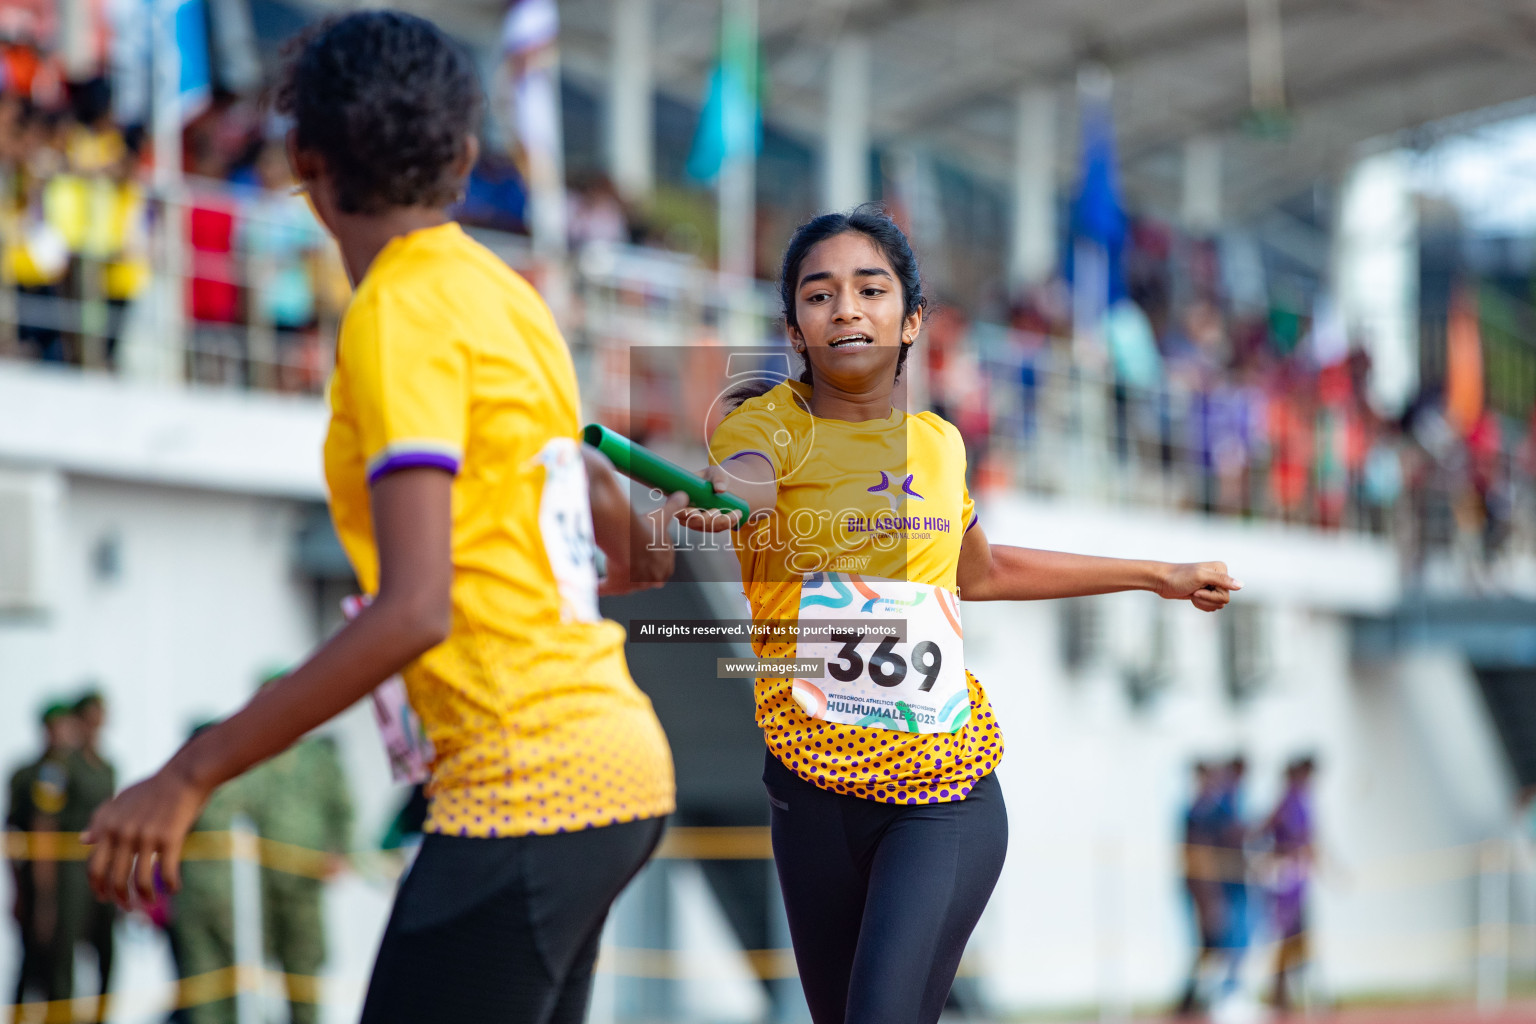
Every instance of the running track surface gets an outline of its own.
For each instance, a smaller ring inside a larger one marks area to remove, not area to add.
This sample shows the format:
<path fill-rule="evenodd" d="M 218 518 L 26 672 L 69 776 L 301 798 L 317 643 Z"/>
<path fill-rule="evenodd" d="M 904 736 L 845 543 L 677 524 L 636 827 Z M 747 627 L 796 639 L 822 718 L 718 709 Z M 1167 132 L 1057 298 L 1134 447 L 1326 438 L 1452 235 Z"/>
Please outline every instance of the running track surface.
<path fill-rule="evenodd" d="M 1533 1024 L 1536 1020 L 1536 1002 L 1509 1003 L 1501 1009 L 1480 1012 L 1475 1005 L 1404 1006 L 1400 1007 L 1348 1009 L 1315 1015 L 1311 1020 L 1336 1022 L 1340 1024 Z M 1303 1023 L 1308 1018 L 1292 1018 Z"/>
<path fill-rule="evenodd" d="M 1481 1012 L 1473 1004 L 1441 1004 L 1425 1006 L 1397 1006 L 1315 1011 L 1309 1015 L 1297 1013 L 1285 1018 L 1265 1014 L 1256 1019 L 1267 1024 L 1350 1024 L 1536 1024 L 1536 1001 L 1519 1001 L 1507 1004 L 1503 1008 Z M 1186 1021 L 1193 1023 L 1207 1020 L 1199 1017 L 1181 1018 L 1165 1017 L 1138 1018 L 1136 1024 L 1182 1024 Z"/>

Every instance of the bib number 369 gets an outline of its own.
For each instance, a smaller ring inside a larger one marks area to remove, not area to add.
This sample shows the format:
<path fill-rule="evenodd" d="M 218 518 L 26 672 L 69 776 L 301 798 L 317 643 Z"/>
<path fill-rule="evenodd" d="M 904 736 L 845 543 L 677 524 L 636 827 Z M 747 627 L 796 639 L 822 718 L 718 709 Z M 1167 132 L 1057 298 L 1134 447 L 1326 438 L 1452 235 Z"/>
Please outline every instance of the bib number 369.
<path fill-rule="evenodd" d="M 834 660 L 828 662 L 826 669 L 828 675 L 844 683 L 854 682 L 867 672 L 870 679 L 878 686 L 895 687 L 905 683 L 910 671 L 922 677 L 917 687 L 920 692 L 930 692 L 938 679 L 943 663 L 943 652 L 939 644 L 931 640 L 922 640 L 911 646 L 910 661 L 895 651 L 899 641 L 893 636 L 881 637 L 866 659 L 860 652 L 860 644 L 868 645 L 872 640 L 852 631 L 832 635 L 843 643 Z"/>
<path fill-rule="evenodd" d="M 822 659 L 825 673 L 818 677 L 793 679 L 793 696 L 808 716 L 849 725 L 919 733 L 956 732 L 969 720 L 970 711 L 958 601 L 943 587 L 850 574 L 827 573 L 807 575 L 802 582 L 798 616 L 803 627 L 814 623 L 819 632 L 802 634 L 797 646 L 798 659 Z M 888 632 L 897 619 L 905 623 L 904 639 Z"/>

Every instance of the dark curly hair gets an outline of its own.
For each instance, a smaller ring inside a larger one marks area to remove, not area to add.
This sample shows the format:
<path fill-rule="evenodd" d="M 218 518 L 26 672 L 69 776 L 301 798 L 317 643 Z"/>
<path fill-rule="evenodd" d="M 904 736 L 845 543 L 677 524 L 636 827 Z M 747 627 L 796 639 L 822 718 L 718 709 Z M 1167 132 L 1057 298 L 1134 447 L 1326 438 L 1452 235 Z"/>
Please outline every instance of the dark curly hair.
<path fill-rule="evenodd" d="M 792 236 L 784 254 L 779 281 L 782 315 L 787 327 L 799 328 L 795 312 L 795 296 L 803 263 L 810 251 L 821 242 L 846 233 L 864 234 L 889 262 L 900 283 L 903 299 L 903 319 L 928 307 L 928 300 L 923 293 L 918 261 L 904 233 L 879 203 L 865 203 L 846 213 L 822 214 L 801 225 Z M 727 392 L 726 401 L 736 404 L 766 392 L 769 388 L 763 381 L 751 381 Z M 912 346 L 902 344 L 898 356 L 895 375 L 898 380 Z M 805 384 L 812 383 L 812 371 L 808 358 L 798 379 Z"/>
<path fill-rule="evenodd" d="M 454 201 L 463 185 L 454 168 L 464 153 L 465 139 L 479 127 L 483 100 L 476 71 L 468 53 L 429 21 L 401 12 L 372 10 L 327 19 L 292 42 L 274 100 L 275 110 L 293 118 L 298 149 L 321 154 L 335 183 L 337 204 L 344 213 L 372 214 L 394 206 L 446 206 Z"/>

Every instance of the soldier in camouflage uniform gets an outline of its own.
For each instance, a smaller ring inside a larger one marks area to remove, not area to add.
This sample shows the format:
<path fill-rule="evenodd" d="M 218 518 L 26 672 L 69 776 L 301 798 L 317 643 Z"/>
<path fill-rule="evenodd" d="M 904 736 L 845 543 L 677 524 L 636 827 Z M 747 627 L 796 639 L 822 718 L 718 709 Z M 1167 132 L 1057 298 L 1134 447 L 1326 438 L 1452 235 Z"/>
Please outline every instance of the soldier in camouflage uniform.
<path fill-rule="evenodd" d="M 292 1024 L 313 1024 L 317 1019 L 318 986 L 311 980 L 319 974 L 326 948 L 322 910 L 323 883 L 343 870 L 351 842 L 353 809 L 349 792 L 334 739 L 308 737 L 248 775 L 250 809 L 260 837 L 323 854 L 307 867 L 321 869 L 297 873 L 266 868 L 262 872 L 263 931 L 268 957 L 278 962 L 287 976 Z"/>
<path fill-rule="evenodd" d="M 74 995 L 74 966 L 76 946 L 83 941 L 93 949 L 97 960 L 100 998 L 94 1017 L 101 1020 L 107 1017 L 106 1001 L 113 959 L 113 931 L 117 915 L 114 904 L 97 901 L 90 889 L 85 861 L 65 861 L 59 865 L 59 927 L 56 934 L 52 969 L 51 998 L 64 999 Z M 73 713 L 80 725 L 80 745 L 68 755 L 69 786 L 65 807 L 59 817 L 59 829 L 73 835 L 85 831 L 95 810 L 115 794 L 115 768 L 102 756 L 99 745 L 101 731 L 106 719 L 104 701 L 99 691 L 88 691 L 72 706 Z"/>
<path fill-rule="evenodd" d="M 217 979 L 186 985 L 187 980 L 235 966 L 235 935 L 232 864 L 228 859 L 184 860 L 181 870 L 182 887 L 173 900 L 168 933 L 179 976 L 183 981 L 182 1008 L 175 1018 L 183 1024 L 236 1024 L 236 1001 L 233 995 L 233 977 L 221 984 Z M 247 805 L 248 775 L 230 781 L 214 792 L 191 831 L 228 833 L 237 816 L 251 814 Z M 207 999 L 207 995 L 228 990 L 227 998 Z"/>
<path fill-rule="evenodd" d="M 23 833 L 52 833 L 60 830 L 60 815 L 66 807 L 69 787 L 69 753 L 79 742 L 79 723 L 68 705 L 58 703 L 48 706 L 41 716 L 46 735 L 44 753 L 35 761 L 17 770 L 10 778 L 5 831 Z M 59 924 L 58 877 L 59 862 L 52 859 L 13 859 L 14 913 L 20 932 L 21 961 L 13 1003 L 53 998 L 55 938 Z"/>

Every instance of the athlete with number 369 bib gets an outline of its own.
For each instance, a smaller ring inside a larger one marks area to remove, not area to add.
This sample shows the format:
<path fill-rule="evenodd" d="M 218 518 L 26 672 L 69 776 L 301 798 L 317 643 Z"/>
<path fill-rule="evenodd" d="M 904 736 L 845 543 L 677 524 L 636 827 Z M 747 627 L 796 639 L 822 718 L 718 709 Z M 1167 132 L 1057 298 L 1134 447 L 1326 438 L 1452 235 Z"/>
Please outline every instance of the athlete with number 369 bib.
<path fill-rule="evenodd" d="M 1003 754 L 1002 736 L 985 691 L 964 666 L 960 601 L 1049 599 L 1143 589 L 1216 612 L 1240 586 L 1221 562 L 1182 564 L 1103 558 L 990 544 L 965 486 L 965 448 L 955 427 L 932 413 L 909 414 L 893 404 L 897 377 L 920 331 L 926 305 L 915 258 L 903 233 L 879 208 L 862 207 L 850 213 L 818 216 L 798 229 L 784 256 L 780 288 L 789 339 L 807 364 L 799 380 L 736 390 L 737 406 L 714 429 L 706 477 L 752 509 L 734 540 L 754 619 L 815 624 L 795 637 L 759 641 L 757 656 L 821 660 L 821 674 L 756 680 L 757 719 L 768 745 L 764 778 L 772 808 L 773 846 L 801 980 L 816 1024 L 930 1024 L 939 1018 L 964 948 L 1001 871 L 1007 840 L 1006 812 L 993 772 Z M 677 516 L 692 529 L 717 532 L 737 525 L 738 514 L 687 508 Z"/>

